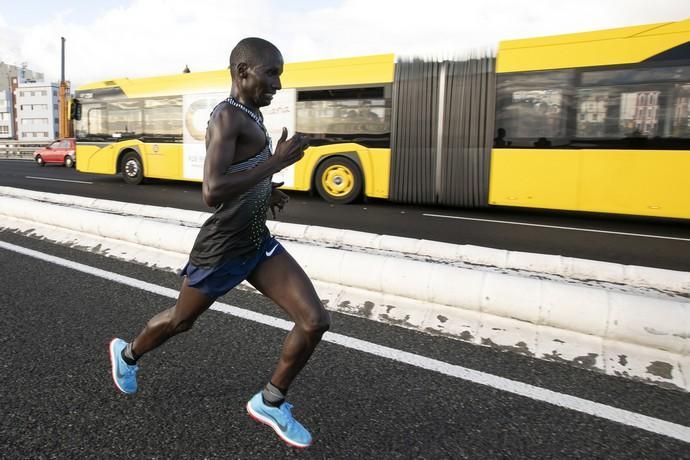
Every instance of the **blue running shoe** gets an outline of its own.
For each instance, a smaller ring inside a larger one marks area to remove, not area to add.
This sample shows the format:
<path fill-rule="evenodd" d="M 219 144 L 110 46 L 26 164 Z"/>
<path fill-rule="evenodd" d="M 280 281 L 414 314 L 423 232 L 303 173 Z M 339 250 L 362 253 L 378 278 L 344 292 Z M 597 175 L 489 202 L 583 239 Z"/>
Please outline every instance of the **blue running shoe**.
<path fill-rule="evenodd" d="M 112 378 L 117 388 L 122 392 L 126 394 L 134 394 L 137 390 L 136 374 L 139 368 L 137 365 L 128 365 L 122 358 L 122 350 L 127 346 L 127 342 L 118 338 L 114 338 L 110 343 L 109 350 L 112 372 Z"/>
<path fill-rule="evenodd" d="M 312 441 L 311 434 L 297 421 L 293 417 L 291 413 L 292 405 L 286 402 L 282 403 L 279 407 L 274 407 L 267 405 L 263 402 L 262 393 L 260 392 L 251 398 L 247 405 L 247 411 L 252 418 L 271 427 L 283 441 L 294 447 L 305 448 L 311 445 Z"/>

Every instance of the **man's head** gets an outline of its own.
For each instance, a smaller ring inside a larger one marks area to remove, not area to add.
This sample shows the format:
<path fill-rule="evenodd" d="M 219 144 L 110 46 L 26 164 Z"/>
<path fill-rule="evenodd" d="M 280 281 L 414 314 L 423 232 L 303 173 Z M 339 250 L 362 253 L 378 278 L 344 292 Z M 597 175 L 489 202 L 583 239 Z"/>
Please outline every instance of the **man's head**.
<path fill-rule="evenodd" d="M 271 43 L 260 38 L 250 37 L 242 40 L 235 46 L 230 55 L 230 70 L 232 78 L 233 94 L 244 103 L 258 108 L 270 104 L 273 94 L 281 88 L 280 76 L 283 70 L 283 59 L 279 50 Z"/>

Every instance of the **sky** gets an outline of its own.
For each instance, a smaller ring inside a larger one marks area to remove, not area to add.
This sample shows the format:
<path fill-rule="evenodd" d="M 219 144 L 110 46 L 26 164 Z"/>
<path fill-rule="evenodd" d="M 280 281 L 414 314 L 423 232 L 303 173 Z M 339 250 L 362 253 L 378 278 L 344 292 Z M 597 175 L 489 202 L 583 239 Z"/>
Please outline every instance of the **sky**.
<path fill-rule="evenodd" d="M 48 81 L 58 81 L 60 74 L 60 37 L 66 37 L 66 77 L 74 87 L 90 82 L 122 77 L 139 77 L 178 73 L 187 65 L 193 71 L 225 69 L 230 51 L 239 38 L 257 36 L 270 40 L 280 48 L 286 62 L 386 53 L 404 56 L 459 57 L 494 49 L 501 40 L 567 33 L 679 20 L 690 18 L 690 1 L 686 0 L 415 0 L 119 0 L 0 0 L 0 61 L 16 65 L 26 62 L 30 69 L 44 73 Z"/>

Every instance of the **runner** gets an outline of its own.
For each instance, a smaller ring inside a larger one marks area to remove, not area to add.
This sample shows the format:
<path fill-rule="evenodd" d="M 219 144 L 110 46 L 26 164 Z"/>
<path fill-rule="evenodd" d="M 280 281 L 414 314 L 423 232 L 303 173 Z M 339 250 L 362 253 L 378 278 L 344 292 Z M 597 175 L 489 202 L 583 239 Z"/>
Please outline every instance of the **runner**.
<path fill-rule="evenodd" d="M 268 209 L 282 209 L 288 197 L 270 182 L 272 175 L 301 159 L 309 141 L 299 134 L 287 139 L 287 128 L 283 132 L 272 155 L 269 135 L 264 125 L 260 108 L 269 105 L 276 91 L 281 89 L 280 77 L 283 70 L 283 59 L 279 50 L 268 41 L 258 38 L 247 38 L 240 41 L 232 51 L 230 57 L 232 84 L 230 97 L 218 104 L 212 111 L 206 135 L 206 155 L 202 190 L 205 203 L 216 210 L 201 228 L 182 274 L 183 282 L 176 304 L 150 319 L 141 333 L 131 343 L 115 337 L 109 347 L 113 378 L 118 389 L 128 395 L 137 391 L 138 359 L 173 336 L 189 330 L 197 319 L 215 300 L 245 280 L 287 312 L 295 324 L 285 339 L 280 357 L 273 373 L 265 387 L 247 402 L 247 411 L 255 419 L 272 427 L 285 442 L 296 447 L 308 447 L 312 441 L 311 435 L 291 414 L 292 405 L 284 401 L 290 385 L 309 359 L 330 323 L 330 318 L 304 271 L 277 240 L 271 236 L 265 224 Z"/>

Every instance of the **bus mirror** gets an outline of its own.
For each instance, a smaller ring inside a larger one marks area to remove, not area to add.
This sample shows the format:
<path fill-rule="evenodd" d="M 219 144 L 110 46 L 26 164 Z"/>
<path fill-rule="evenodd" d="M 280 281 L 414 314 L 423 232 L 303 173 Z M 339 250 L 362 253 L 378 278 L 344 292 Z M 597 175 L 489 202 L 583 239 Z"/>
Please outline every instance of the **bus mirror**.
<path fill-rule="evenodd" d="M 73 120 L 80 120 L 81 118 L 81 113 L 82 109 L 80 101 L 77 99 L 73 99 L 71 100 L 70 111 L 70 119 Z"/>

